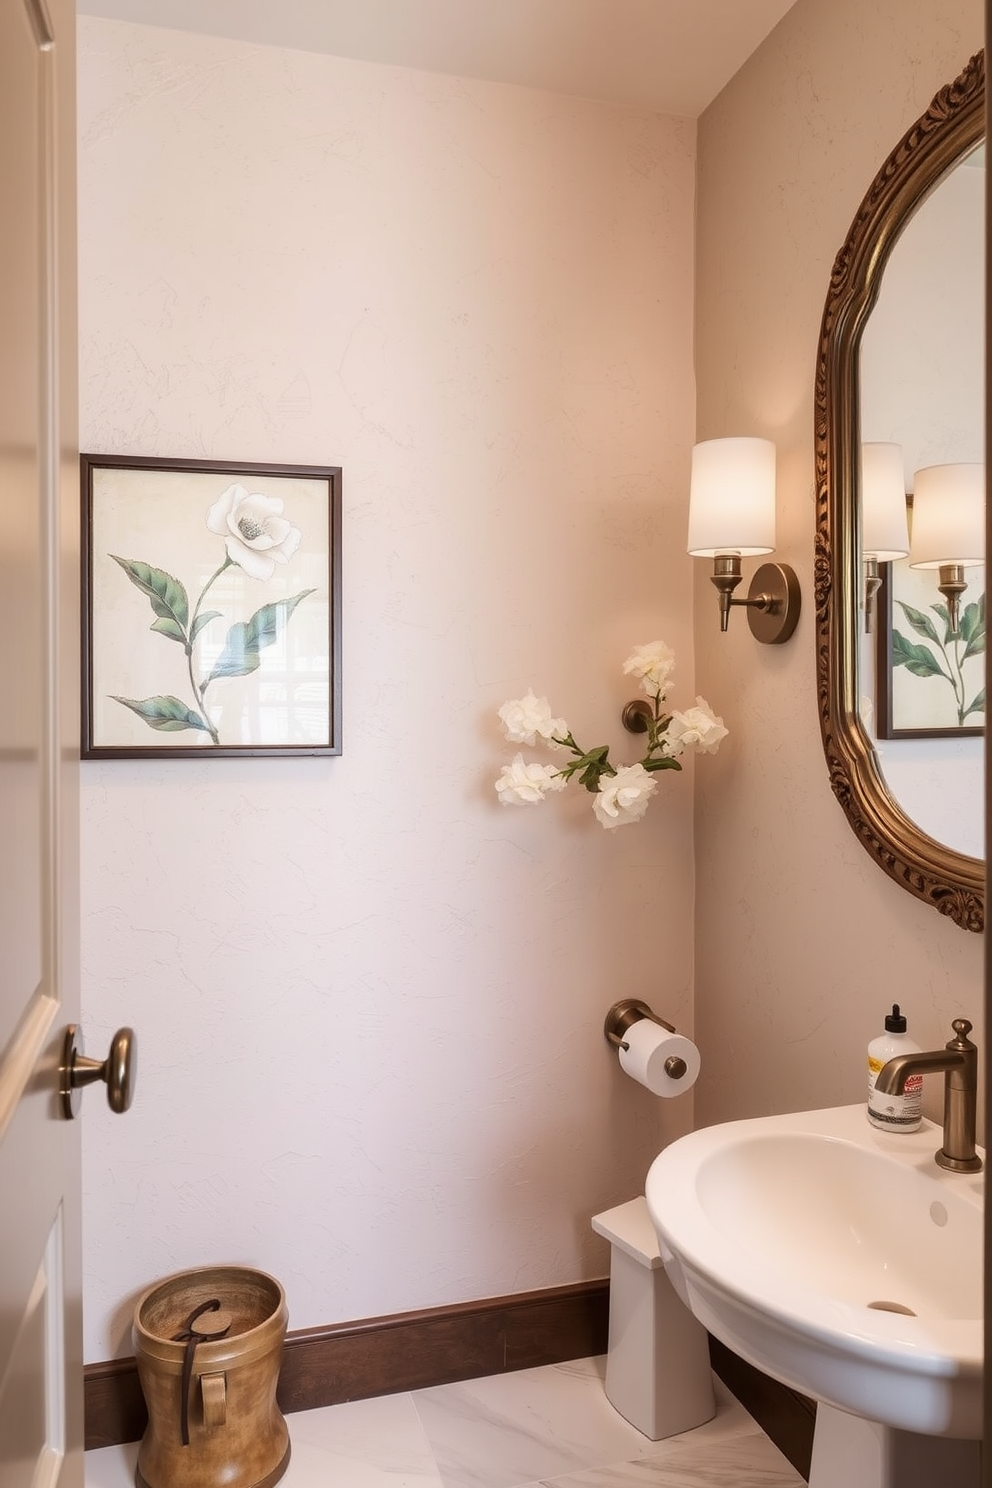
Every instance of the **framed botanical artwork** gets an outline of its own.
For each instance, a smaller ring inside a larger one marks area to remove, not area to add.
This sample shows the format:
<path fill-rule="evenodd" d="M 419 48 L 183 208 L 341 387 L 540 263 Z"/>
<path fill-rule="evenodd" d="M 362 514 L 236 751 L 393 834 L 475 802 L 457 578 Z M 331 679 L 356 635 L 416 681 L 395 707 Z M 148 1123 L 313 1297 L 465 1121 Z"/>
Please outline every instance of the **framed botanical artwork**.
<path fill-rule="evenodd" d="M 341 753 L 341 469 L 330 467 L 162 459 L 84 454 L 80 458 L 82 505 L 82 755 L 84 759 L 334 755 Z"/>
<path fill-rule="evenodd" d="M 876 599 L 877 629 L 877 735 L 883 739 L 979 736 L 985 733 L 985 680 L 984 676 L 986 619 L 984 567 L 965 569 L 968 587 L 961 599 L 957 634 L 951 634 L 946 603 L 938 591 L 935 571 L 912 569 L 906 559 L 879 565 L 883 580 Z"/>

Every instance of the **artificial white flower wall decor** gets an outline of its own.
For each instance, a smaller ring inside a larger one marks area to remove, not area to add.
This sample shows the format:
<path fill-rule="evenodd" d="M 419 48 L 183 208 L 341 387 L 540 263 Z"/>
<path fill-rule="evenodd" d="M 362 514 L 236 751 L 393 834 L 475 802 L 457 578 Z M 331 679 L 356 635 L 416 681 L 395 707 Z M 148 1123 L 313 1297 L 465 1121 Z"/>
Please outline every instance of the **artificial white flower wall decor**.
<path fill-rule="evenodd" d="M 606 745 L 584 750 L 576 741 L 565 719 L 552 717 L 548 701 L 529 690 L 524 697 L 504 703 L 497 713 L 508 741 L 535 746 L 539 741 L 551 751 L 569 751 L 574 757 L 562 765 L 529 762 L 519 753 L 502 769 L 495 788 L 503 805 L 524 805 L 540 803 L 548 794 L 563 790 L 574 775 L 593 796 L 593 812 L 604 827 L 610 829 L 641 820 L 657 787 L 657 771 L 682 768 L 679 757 L 690 751 L 714 754 L 728 731 L 701 696 L 689 709 L 667 711 L 664 705 L 675 663 L 674 654 L 662 640 L 636 647 L 623 665 L 623 673 L 639 678 L 640 687 L 650 701 L 646 751 L 641 760 L 633 765 L 613 765 Z"/>

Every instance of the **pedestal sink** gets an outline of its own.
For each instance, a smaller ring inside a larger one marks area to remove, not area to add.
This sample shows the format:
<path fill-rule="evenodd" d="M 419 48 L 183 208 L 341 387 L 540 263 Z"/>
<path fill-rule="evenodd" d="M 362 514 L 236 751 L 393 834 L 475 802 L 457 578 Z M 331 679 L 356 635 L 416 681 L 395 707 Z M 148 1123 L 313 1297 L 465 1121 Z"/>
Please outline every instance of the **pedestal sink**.
<path fill-rule="evenodd" d="M 652 1163 L 645 1195 L 666 1270 L 683 1301 L 712 1334 L 765 1373 L 818 1400 L 811 1488 L 968 1488 L 979 1483 L 979 1442 L 982 1431 L 982 1339 L 983 1176 L 948 1173 L 933 1161 L 941 1142 L 941 1129 L 926 1120 L 920 1132 L 895 1134 L 874 1129 L 860 1106 L 740 1121 L 703 1129 L 674 1142 Z"/>

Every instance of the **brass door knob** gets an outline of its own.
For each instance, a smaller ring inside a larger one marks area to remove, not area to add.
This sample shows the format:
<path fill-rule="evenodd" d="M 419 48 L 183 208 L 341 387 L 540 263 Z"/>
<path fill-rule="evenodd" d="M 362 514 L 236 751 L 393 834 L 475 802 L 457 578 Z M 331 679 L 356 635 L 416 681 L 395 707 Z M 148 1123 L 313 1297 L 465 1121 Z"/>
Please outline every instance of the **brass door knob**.
<path fill-rule="evenodd" d="M 128 1110 L 132 1102 L 136 1077 L 137 1041 L 133 1030 L 125 1027 L 118 1030 L 113 1037 L 107 1059 L 101 1062 L 84 1056 L 82 1032 L 78 1025 L 70 1024 L 66 1029 L 60 1073 L 60 1098 L 65 1119 L 73 1119 L 78 1113 L 83 1087 L 101 1080 L 107 1084 L 107 1097 L 111 1110 L 119 1114 Z"/>

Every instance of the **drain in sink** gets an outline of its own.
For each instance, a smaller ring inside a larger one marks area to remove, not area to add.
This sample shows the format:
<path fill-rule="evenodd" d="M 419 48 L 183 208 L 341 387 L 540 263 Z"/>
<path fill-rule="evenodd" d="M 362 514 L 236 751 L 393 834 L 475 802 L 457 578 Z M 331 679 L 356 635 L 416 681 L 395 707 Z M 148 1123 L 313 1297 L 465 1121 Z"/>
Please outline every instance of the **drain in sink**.
<path fill-rule="evenodd" d="M 867 1306 L 871 1309 L 884 1311 L 913 1317 L 917 1316 L 916 1312 L 912 1309 L 904 1305 L 897 1302 L 885 1300 L 877 1300 L 868 1303 Z"/>

